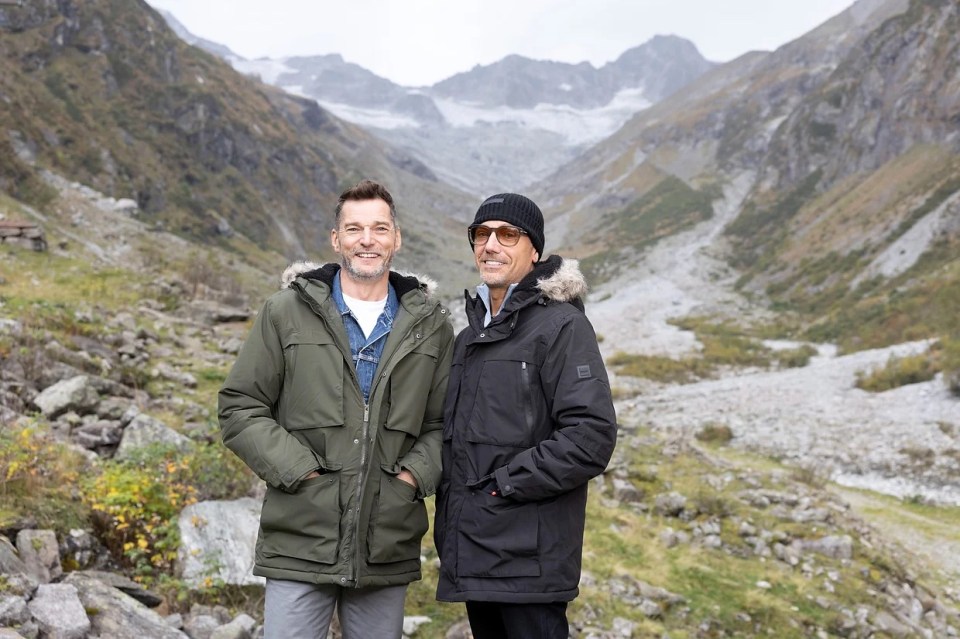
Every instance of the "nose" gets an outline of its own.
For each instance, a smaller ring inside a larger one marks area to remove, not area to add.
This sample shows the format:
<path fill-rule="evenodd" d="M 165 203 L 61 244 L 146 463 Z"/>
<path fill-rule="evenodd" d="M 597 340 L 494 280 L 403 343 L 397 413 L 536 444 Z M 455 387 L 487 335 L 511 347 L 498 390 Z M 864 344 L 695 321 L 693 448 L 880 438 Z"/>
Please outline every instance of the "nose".
<path fill-rule="evenodd" d="M 368 245 L 373 243 L 373 230 L 369 227 L 364 227 L 362 231 L 362 235 L 360 240 L 363 245 Z"/>

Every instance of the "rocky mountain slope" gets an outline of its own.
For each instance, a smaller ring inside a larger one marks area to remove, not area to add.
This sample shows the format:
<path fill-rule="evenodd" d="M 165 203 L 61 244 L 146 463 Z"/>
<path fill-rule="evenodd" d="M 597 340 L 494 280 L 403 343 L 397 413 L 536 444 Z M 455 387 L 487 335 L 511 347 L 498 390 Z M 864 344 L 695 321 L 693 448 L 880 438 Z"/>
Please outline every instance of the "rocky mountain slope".
<path fill-rule="evenodd" d="M 32 3 L 0 7 L 0 115 L 5 125 L 0 140 L 0 187 L 41 209 L 54 195 L 37 175 L 43 167 L 119 199 L 133 199 L 145 221 L 200 241 L 230 246 L 237 234 L 278 255 L 277 261 L 329 257 L 328 234 L 337 193 L 364 176 L 388 183 L 413 227 L 431 228 L 431 234 L 408 253 L 411 266 L 431 254 L 437 272 L 462 270 L 459 254 L 445 252 L 450 238 L 462 236 L 461 224 L 452 221 L 473 206 L 472 198 L 438 181 L 421 162 L 317 106 L 313 103 L 243 77 L 221 60 L 183 43 L 146 3 L 100 0 L 93 2 Z"/>
<path fill-rule="evenodd" d="M 798 313 L 798 327 L 812 337 L 842 341 L 846 347 L 877 346 L 953 332 L 957 289 L 958 191 L 957 139 L 954 122 L 958 106 L 957 3 L 862 0 L 823 26 L 769 54 L 751 54 L 707 73 L 701 80 L 641 113 L 616 133 L 541 183 L 535 194 L 555 213 L 550 234 L 581 257 L 595 284 L 619 276 L 653 243 L 718 215 L 726 220 L 709 240 L 713 253 L 737 269 L 736 287 L 751 295 L 768 296 L 783 309 Z"/>

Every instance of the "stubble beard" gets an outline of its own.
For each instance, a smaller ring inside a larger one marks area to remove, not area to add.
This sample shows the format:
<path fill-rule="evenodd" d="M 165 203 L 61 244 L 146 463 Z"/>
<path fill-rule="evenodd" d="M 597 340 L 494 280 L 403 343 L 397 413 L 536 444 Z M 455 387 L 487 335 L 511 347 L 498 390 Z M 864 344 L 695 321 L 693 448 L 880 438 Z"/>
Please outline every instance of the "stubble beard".
<path fill-rule="evenodd" d="M 350 278 L 359 281 L 374 281 L 383 277 L 389 270 L 390 265 L 392 261 L 392 254 L 385 257 L 383 261 L 379 267 L 373 270 L 361 270 L 355 267 L 350 257 L 341 253 L 341 266 L 347 273 Z"/>

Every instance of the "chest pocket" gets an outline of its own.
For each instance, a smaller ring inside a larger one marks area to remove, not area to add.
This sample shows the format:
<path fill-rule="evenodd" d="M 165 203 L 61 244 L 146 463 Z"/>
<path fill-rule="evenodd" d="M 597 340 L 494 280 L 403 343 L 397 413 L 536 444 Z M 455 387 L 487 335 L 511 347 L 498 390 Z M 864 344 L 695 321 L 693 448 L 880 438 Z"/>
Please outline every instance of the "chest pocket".
<path fill-rule="evenodd" d="M 466 434 L 467 441 L 483 444 L 493 444 L 503 446 L 527 447 L 537 444 L 549 431 L 549 424 L 546 418 L 542 391 L 540 386 L 539 369 L 534 363 L 520 359 L 490 359 L 484 362 L 477 385 L 477 391 L 472 414 Z"/>
<path fill-rule="evenodd" d="M 284 380 L 280 410 L 283 425 L 289 430 L 296 430 L 320 427 L 339 426 L 344 425 L 344 361 L 340 350 L 325 331 L 302 330 L 290 332 L 281 336 L 284 356 Z"/>
<path fill-rule="evenodd" d="M 419 435 L 425 413 L 430 388 L 435 375 L 440 354 L 439 346 L 431 342 L 426 342 L 419 345 L 400 360 L 390 374 L 386 429 L 394 431 L 402 431 L 414 437 Z"/>

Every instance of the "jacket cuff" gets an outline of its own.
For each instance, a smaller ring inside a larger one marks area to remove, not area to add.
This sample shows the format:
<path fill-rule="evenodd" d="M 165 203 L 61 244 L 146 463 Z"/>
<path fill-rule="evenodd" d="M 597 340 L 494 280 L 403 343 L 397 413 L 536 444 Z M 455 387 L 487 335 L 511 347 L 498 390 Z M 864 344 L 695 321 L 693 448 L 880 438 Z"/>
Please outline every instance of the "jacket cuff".
<path fill-rule="evenodd" d="M 311 456 L 310 458 L 302 460 L 297 464 L 289 469 L 278 477 L 279 487 L 285 492 L 292 493 L 296 492 L 304 477 L 311 472 L 315 470 L 319 471 L 320 469 L 315 459 Z"/>
<path fill-rule="evenodd" d="M 506 465 L 495 470 L 494 475 L 500 494 L 505 497 L 509 497 L 517 491 L 512 484 Z"/>

